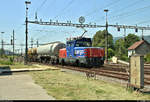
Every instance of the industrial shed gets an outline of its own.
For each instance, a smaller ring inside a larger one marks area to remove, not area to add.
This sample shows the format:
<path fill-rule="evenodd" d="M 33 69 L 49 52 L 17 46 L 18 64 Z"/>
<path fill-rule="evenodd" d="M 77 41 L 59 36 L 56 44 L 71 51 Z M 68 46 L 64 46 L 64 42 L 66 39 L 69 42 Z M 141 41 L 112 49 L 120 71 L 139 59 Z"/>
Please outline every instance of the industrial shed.
<path fill-rule="evenodd" d="M 128 48 L 128 57 L 132 55 L 138 54 L 143 55 L 144 55 L 150 52 L 150 44 L 145 40 L 141 40 L 137 42 L 136 42 Z"/>

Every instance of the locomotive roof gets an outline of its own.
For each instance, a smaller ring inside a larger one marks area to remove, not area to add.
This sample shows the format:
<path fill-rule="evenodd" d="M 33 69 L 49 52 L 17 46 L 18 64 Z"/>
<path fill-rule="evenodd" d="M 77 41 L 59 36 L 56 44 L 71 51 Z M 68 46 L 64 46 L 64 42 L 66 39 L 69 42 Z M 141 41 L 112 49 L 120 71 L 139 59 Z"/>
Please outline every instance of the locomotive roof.
<path fill-rule="evenodd" d="M 81 37 L 83 38 L 78 37 L 80 38 L 74 38 L 70 40 L 69 40 L 66 42 L 70 41 L 68 42 L 72 41 L 85 40 L 91 40 L 91 38 Z"/>

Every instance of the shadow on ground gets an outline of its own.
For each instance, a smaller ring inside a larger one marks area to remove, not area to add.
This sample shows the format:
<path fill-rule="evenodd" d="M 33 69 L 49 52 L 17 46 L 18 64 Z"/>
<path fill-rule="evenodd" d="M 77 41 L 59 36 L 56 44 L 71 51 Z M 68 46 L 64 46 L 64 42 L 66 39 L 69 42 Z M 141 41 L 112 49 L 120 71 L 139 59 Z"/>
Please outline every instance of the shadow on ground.
<path fill-rule="evenodd" d="M 8 66 L 0 66 L 0 76 L 8 75 L 12 75 L 11 68 Z"/>
<path fill-rule="evenodd" d="M 145 91 L 140 91 L 141 93 L 146 94 L 150 94 L 150 89 Z"/>

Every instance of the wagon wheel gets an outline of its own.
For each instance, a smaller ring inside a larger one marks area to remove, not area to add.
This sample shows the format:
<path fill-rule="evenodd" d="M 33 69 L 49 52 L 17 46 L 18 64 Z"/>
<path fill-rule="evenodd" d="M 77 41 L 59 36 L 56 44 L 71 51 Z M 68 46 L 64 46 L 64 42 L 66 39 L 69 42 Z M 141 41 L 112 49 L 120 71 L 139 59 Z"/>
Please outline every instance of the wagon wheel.
<path fill-rule="evenodd" d="M 76 60 L 76 66 L 79 67 L 80 65 L 80 64 L 79 60 Z"/>

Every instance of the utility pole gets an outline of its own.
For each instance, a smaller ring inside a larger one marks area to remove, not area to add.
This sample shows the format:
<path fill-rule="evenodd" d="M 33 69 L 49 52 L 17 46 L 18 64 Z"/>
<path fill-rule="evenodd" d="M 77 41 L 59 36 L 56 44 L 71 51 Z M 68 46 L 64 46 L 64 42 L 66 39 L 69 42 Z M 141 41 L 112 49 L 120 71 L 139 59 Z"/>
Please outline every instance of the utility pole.
<path fill-rule="evenodd" d="M 143 28 L 142 30 L 142 35 L 141 39 L 144 40 L 143 32 Z"/>
<path fill-rule="evenodd" d="M 20 44 L 21 48 L 21 57 L 23 54 L 23 44 L 22 43 Z"/>
<path fill-rule="evenodd" d="M 2 46 L 1 44 L 2 47 L 1 50 L 2 48 L 1 57 L 4 53 L 3 44 L 4 46 L 3 42 L 3 38 L 1 41 Z"/>
<path fill-rule="evenodd" d="M 31 38 L 31 48 L 33 48 L 33 38 Z"/>
<path fill-rule="evenodd" d="M 39 43 L 37 38 L 37 47 L 39 47 Z"/>
<path fill-rule="evenodd" d="M 14 46 L 15 40 L 14 33 L 15 33 L 13 29 L 13 43 L 12 41 L 13 47 L 13 61 L 14 59 L 14 53 L 15 47 Z"/>
<path fill-rule="evenodd" d="M 104 12 L 106 12 L 106 28 L 105 41 L 105 56 L 106 60 L 105 60 L 107 64 L 108 62 L 108 26 L 107 15 L 108 9 L 105 9 Z"/>
<path fill-rule="evenodd" d="M 21 45 L 21 47 L 21 55 L 22 57 L 22 52 L 23 50 Z"/>
<path fill-rule="evenodd" d="M 124 28 L 124 40 L 125 42 L 126 32 L 126 28 Z"/>
<path fill-rule="evenodd" d="M 4 46 L 3 37 L 1 37 L 1 38 L 1 57 L 4 53 L 4 47 L 3 44 Z M 6 32 L 1 32 L 1 36 L 4 36 L 2 35 Z"/>
<path fill-rule="evenodd" d="M 26 32 L 25 30 L 26 38 L 26 42 L 25 55 L 25 63 L 23 64 L 27 64 L 28 60 L 28 52 L 27 54 L 28 50 L 28 4 L 32 4 L 31 3 L 30 1 L 25 1 L 26 7 L 26 22 L 25 20 L 26 24 Z"/>

